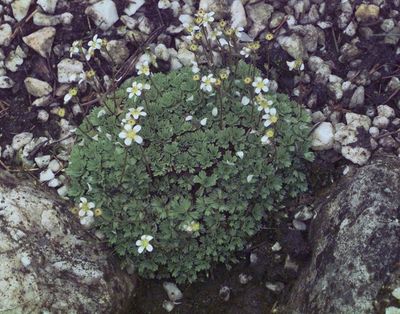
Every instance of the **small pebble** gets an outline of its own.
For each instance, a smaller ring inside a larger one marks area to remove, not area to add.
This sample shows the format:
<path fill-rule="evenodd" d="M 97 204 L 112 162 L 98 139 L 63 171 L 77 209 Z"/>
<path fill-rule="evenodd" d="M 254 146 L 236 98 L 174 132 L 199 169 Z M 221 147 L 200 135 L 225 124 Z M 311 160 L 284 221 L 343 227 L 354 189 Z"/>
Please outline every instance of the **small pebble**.
<path fill-rule="evenodd" d="M 39 110 L 38 112 L 37 119 L 42 122 L 43 122 L 43 123 L 48 121 L 49 117 L 49 113 L 45 110 Z"/>
<path fill-rule="evenodd" d="M 51 171 L 55 173 L 59 171 L 60 170 L 62 166 L 60 162 L 58 160 L 54 159 L 52 160 L 51 160 L 48 167 Z"/>
<path fill-rule="evenodd" d="M 174 308 L 175 307 L 174 303 L 170 301 L 164 300 L 163 305 L 162 305 L 164 309 L 168 312 L 171 312 Z"/>
<path fill-rule="evenodd" d="M 239 282 L 244 285 L 248 283 L 251 279 L 252 281 L 252 277 L 251 275 L 247 275 L 243 273 L 242 273 L 240 274 L 239 275 Z"/>
<path fill-rule="evenodd" d="M 265 287 L 266 285 L 266 288 L 272 291 L 277 293 L 283 290 L 284 288 L 284 284 L 281 282 L 272 283 L 270 282 L 266 282 Z"/>
<path fill-rule="evenodd" d="M 307 228 L 306 224 L 303 222 L 299 220 L 295 219 L 294 219 L 292 223 L 295 228 L 296 229 L 301 231 L 305 231 Z"/>
<path fill-rule="evenodd" d="M 50 155 L 45 155 L 43 156 L 35 157 L 34 160 L 39 168 L 43 168 L 45 167 L 49 164 L 51 157 Z"/>
<path fill-rule="evenodd" d="M 164 290 L 166 291 L 169 299 L 173 302 L 177 301 L 183 298 L 183 295 L 179 288 L 176 285 L 176 284 L 169 282 L 164 282 L 163 285 Z"/>
<path fill-rule="evenodd" d="M 55 175 L 54 174 L 50 169 L 47 169 L 43 171 L 40 174 L 40 176 L 39 181 L 42 182 L 46 182 L 51 180 L 54 179 Z"/>
<path fill-rule="evenodd" d="M 221 287 L 221 288 L 219 292 L 219 295 L 222 300 L 226 302 L 229 301 L 230 297 L 230 295 L 231 289 L 229 287 L 225 286 Z"/>
<path fill-rule="evenodd" d="M 277 242 L 271 247 L 272 251 L 277 252 L 281 250 L 282 248 L 282 247 L 279 242 Z"/>

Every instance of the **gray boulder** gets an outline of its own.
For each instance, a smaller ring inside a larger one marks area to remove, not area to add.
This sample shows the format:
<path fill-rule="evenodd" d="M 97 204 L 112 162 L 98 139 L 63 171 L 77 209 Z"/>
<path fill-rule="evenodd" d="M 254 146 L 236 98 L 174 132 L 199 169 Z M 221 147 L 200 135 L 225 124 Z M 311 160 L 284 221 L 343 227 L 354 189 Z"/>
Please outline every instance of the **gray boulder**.
<path fill-rule="evenodd" d="M 63 203 L 56 197 L 40 190 L 38 186 L 18 180 L 4 171 L 0 171 L 0 310 L 5 313 L 106 313 L 127 311 L 127 303 L 132 297 L 135 285 L 135 278 L 120 270 L 110 251 L 79 224 Z"/>
<path fill-rule="evenodd" d="M 374 304 L 378 297 L 381 287 L 387 283 L 393 274 L 400 259 L 400 224 L 399 220 L 400 210 L 400 160 L 397 156 L 380 155 L 373 158 L 369 164 L 359 169 L 353 174 L 349 174 L 340 181 L 331 193 L 320 198 L 316 205 L 316 216 L 310 227 L 310 243 L 312 250 L 311 262 L 304 268 L 288 295 L 284 297 L 282 313 L 300 314 L 341 313 L 375 313 Z"/>

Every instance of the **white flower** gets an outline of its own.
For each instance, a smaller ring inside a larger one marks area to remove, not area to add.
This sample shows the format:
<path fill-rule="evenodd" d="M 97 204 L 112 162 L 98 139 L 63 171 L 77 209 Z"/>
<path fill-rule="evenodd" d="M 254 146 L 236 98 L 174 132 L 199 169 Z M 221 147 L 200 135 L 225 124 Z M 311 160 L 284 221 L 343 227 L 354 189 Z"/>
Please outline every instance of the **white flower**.
<path fill-rule="evenodd" d="M 85 59 L 88 61 L 90 61 L 91 58 L 94 54 L 94 50 L 89 49 L 89 51 L 88 49 L 85 53 Z"/>
<path fill-rule="evenodd" d="M 193 118 L 194 117 L 190 115 L 186 117 L 185 120 L 186 121 L 191 121 Z"/>
<path fill-rule="evenodd" d="M 199 231 L 200 227 L 200 225 L 198 222 L 194 221 L 193 221 L 189 224 L 184 224 L 182 227 L 184 231 L 189 232 L 195 232 Z"/>
<path fill-rule="evenodd" d="M 218 108 L 216 107 L 215 106 L 212 110 L 212 114 L 214 117 L 218 115 Z"/>
<path fill-rule="evenodd" d="M 135 80 L 130 87 L 126 89 L 127 93 L 129 94 L 128 97 L 131 98 L 134 96 L 140 96 L 142 92 L 143 88 L 143 84 L 141 83 L 137 83 Z"/>
<path fill-rule="evenodd" d="M 131 142 L 134 141 L 139 144 L 140 144 L 143 142 L 143 138 L 136 134 L 141 130 L 141 126 L 139 125 L 135 125 L 132 129 L 132 125 L 128 124 L 127 123 L 124 127 L 124 130 L 119 133 L 119 138 L 124 139 L 124 141 L 125 145 L 129 146 L 133 143 Z"/>
<path fill-rule="evenodd" d="M 202 81 L 200 87 L 203 91 L 211 92 L 212 90 L 212 83 L 213 85 L 216 81 L 216 80 L 213 76 L 213 74 L 209 74 L 208 76 L 204 76 L 202 77 Z"/>
<path fill-rule="evenodd" d="M 123 120 L 122 118 L 121 125 L 124 125 L 129 124 L 133 126 L 136 125 L 136 121 L 128 112 Z"/>
<path fill-rule="evenodd" d="M 304 71 L 304 65 L 301 59 L 297 59 L 293 61 L 286 61 L 287 65 L 289 69 L 289 71 L 296 70 Z"/>
<path fill-rule="evenodd" d="M 79 40 L 73 42 L 71 47 L 69 51 L 70 53 L 70 55 L 71 59 L 73 55 L 79 55 L 79 54 L 81 50 L 81 46 L 82 42 Z"/>
<path fill-rule="evenodd" d="M 262 92 L 260 91 L 267 92 L 268 92 L 269 88 L 268 89 L 269 81 L 268 79 L 263 79 L 260 77 L 256 77 L 253 82 L 252 85 L 255 89 L 255 93 L 258 94 Z"/>
<path fill-rule="evenodd" d="M 218 30 L 212 30 L 210 33 L 209 31 L 208 38 L 212 40 L 217 40 L 219 36 L 220 37 L 222 35 L 222 31 Z"/>
<path fill-rule="evenodd" d="M 236 152 L 236 155 L 241 159 L 243 159 L 244 155 L 244 152 L 243 151 L 240 151 Z"/>
<path fill-rule="evenodd" d="M 159 0 L 158 3 L 158 8 L 161 9 L 167 9 L 171 7 L 171 4 L 169 0 Z"/>
<path fill-rule="evenodd" d="M 103 109 L 99 110 L 99 111 L 97 115 L 97 118 L 99 118 L 105 115 L 106 115 L 106 111 Z"/>
<path fill-rule="evenodd" d="M 258 107 L 258 111 L 263 111 L 263 109 L 266 113 L 269 112 L 269 108 L 273 105 L 273 101 L 263 98 L 259 101 L 257 101 Z"/>
<path fill-rule="evenodd" d="M 211 12 L 204 14 L 204 16 L 202 18 L 202 25 L 206 26 L 210 23 L 214 21 L 214 17 L 213 17 L 215 13 L 216 12 Z"/>
<path fill-rule="evenodd" d="M 262 116 L 262 120 L 263 118 L 265 120 L 264 125 L 266 127 L 270 126 L 272 124 L 276 123 L 278 119 L 277 112 L 275 108 L 270 108 L 267 113 Z"/>
<path fill-rule="evenodd" d="M 136 64 L 136 68 L 138 75 L 144 74 L 145 76 L 149 76 L 150 74 L 150 70 L 149 65 L 147 61 L 144 61 L 144 62 Z"/>
<path fill-rule="evenodd" d="M 77 88 L 71 88 L 71 90 L 70 88 L 68 92 L 64 97 L 64 104 L 66 104 L 75 96 L 76 96 L 78 91 Z"/>
<path fill-rule="evenodd" d="M 126 115 L 128 115 L 132 116 L 135 120 L 139 119 L 140 116 L 147 116 L 147 113 L 143 111 L 144 107 L 140 106 L 141 107 L 133 108 L 128 109 L 129 113 Z"/>
<path fill-rule="evenodd" d="M 136 241 L 136 246 L 138 246 L 138 252 L 140 255 L 144 251 L 152 252 L 153 251 L 153 247 L 150 243 L 150 242 L 153 238 L 152 236 L 148 235 L 142 235 L 140 239 Z"/>
<path fill-rule="evenodd" d="M 207 124 L 207 118 L 203 118 L 200 122 L 201 125 L 204 126 Z"/>
<path fill-rule="evenodd" d="M 244 30 L 244 28 L 242 27 L 238 27 L 234 28 L 234 33 L 236 37 L 240 39 L 242 35 L 242 33 Z"/>
<path fill-rule="evenodd" d="M 195 74 L 200 72 L 200 70 L 196 61 L 192 61 L 191 64 L 192 62 L 192 72 Z"/>
<path fill-rule="evenodd" d="M 247 47 L 243 47 L 241 51 L 240 50 L 240 54 L 244 56 L 246 58 L 248 58 L 249 57 L 251 53 L 251 49 Z"/>
<path fill-rule="evenodd" d="M 83 82 L 87 81 L 87 77 L 86 72 L 85 73 L 84 71 L 80 73 L 79 76 L 80 80 L 79 80 L 78 84 L 82 84 Z"/>
<path fill-rule="evenodd" d="M 94 214 L 92 210 L 95 206 L 96 205 L 92 202 L 88 202 L 86 198 L 85 197 L 81 197 L 80 200 L 79 208 L 80 208 L 79 212 L 79 216 L 81 217 L 88 216 L 93 216 Z"/>
<path fill-rule="evenodd" d="M 246 96 L 243 96 L 241 102 L 241 104 L 245 106 L 249 104 L 250 103 L 250 99 Z"/>
<path fill-rule="evenodd" d="M 100 49 L 103 43 L 103 40 L 97 37 L 99 36 L 96 34 L 91 41 L 88 42 L 89 50 L 94 52 L 96 50 Z"/>
<path fill-rule="evenodd" d="M 252 180 L 254 176 L 255 175 L 250 174 L 252 175 L 248 175 L 246 179 L 249 184 Z"/>

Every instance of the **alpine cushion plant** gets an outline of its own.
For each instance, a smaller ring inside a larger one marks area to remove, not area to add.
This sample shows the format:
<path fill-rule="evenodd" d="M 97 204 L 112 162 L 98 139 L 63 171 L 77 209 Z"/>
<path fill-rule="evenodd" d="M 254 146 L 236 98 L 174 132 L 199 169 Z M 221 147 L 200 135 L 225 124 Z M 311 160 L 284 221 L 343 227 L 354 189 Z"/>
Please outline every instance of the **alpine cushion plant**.
<path fill-rule="evenodd" d="M 78 202 L 82 198 L 89 200 L 102 211 L 94 220 L 96 226 L 125 261 L 134 264 L 138 273 L 147 278 L 174 278 L 178 283 L 195 281 L 201 273 L 205 274 L 217 263 L 231 264 L 236 261 L 235 253 L 244 248 L 250 237 L 260 230 L 262 218 L 271 219 L 287 199 L 307 190 L 306 176 L 304 172 L 304 161 L 313 159 L 308 138 L 310 119 L 308 113 L 286 96 L 269 92 L 269 83 L 254 66 L 226 57 L 231 62 L 220 67 L 212 66 L 204 68 L 196 62 L 192 66 L 165 74 L 149 72 L 147 63 L 136 66 L 139 76 L 127 81 L 98 108 L 93 109 L 76 131 L 78 144 L 73 149 L 67 173 L 70 179 L 69 195 Z M 207 38 L 206 26 L 213 21 L 213 16 L 201 12 L 195 17 L 199 26 L 193 27 L 195 33 L 202 29 Z M 228 45 L 237 45 L 233 41 L 241 29 L 220 29 Z M 197 46 L 202 47 L 204 41 L 199 41 Z"/>

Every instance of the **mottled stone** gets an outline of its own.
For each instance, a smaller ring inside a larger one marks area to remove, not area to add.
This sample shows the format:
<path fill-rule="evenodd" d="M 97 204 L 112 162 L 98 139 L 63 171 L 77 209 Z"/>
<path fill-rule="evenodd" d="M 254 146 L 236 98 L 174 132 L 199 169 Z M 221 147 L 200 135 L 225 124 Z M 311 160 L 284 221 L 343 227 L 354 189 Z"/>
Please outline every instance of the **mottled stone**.
<path fill-rule="evenodd" d="M 381 288 L 395 270 L 395 265 L 399 262 L 400 243 L 399 239 L 400 229 L 400 223 L 398 219 L 400 212 L 400 159 L 393 155 L 382 155 L 377 156 L 367 165 L 358 169 L 354 175 L 344 177 L 328 195 L 323 195 L 315 204 L 315 219 L 311 222 L 309 238 L 312 249 L 312 259 L 301 273 L 289 295 L 282 298 L 285 302 L 278 312 L 296 314 L 305 313 L 309 314 L 330 313 L 375 313 L 374 303 Z"/>
<path fill-rule="evenodd" d="M 39 189 L 37 185 L 19 181 L 7 173 L 0 171 L 0 255 L 0 309 L 9 313 L 129 313 L 128 304 L 134 290 L 134 277 L 120 270 L 110 251 L 87 232 L 85 232 L 60 199 Z"/>

